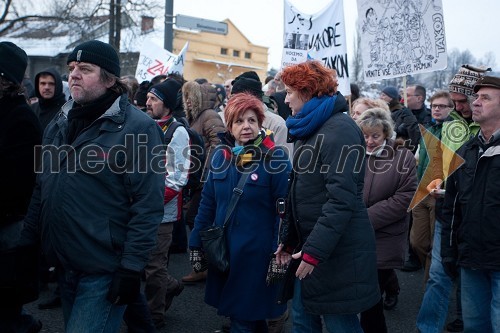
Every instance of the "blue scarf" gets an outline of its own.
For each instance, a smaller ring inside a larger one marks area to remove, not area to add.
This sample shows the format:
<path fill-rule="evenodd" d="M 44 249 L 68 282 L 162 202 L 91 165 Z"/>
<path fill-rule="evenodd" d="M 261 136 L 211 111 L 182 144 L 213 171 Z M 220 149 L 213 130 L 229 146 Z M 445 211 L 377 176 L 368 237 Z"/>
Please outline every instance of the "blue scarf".
<path fill-rule="evenodd" d="M 299 139 L 306 138 L 315 132 L 332 114 L 337 95 L 329 96 L 315 97 L 305 103 L 301 111 L 294 116 L 289 116 L 286 121 L 286 125 L 291 135 Z"/>

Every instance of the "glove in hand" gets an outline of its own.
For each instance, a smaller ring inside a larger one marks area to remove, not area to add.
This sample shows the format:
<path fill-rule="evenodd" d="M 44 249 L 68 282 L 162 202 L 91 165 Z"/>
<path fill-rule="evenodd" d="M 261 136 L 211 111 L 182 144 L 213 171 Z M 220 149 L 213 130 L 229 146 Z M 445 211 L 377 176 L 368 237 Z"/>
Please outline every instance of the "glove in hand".
<path fill-rule="evenodd" d="M 268 286 L 275 283 L 279 282 L 285 278 L 286 271 L 288 267 L 288 263 L 283 265 L 279 264 L 278 263 L 275 256 L 272 256 L 268 267 L 268 271 L 266 277 L 266 283 Z"/>
<path fill-rule="evenodd" d="M 455 258 L 451 258 L 445 257 L 443 258 L 442 259 L 442 263 L 445 273 L 453 279 L 455 279 L 458 275 L 458 269 L 457 262 Z"/>
<path fill-rule="evenodd" d="M 107 296 L 107 300 L 113 304 L 118 305 L 124 305 L 136 301 L 138 297 L 140 292 L 141 280 L 141 276 L 140 272 L 133 271 L 122 267 L 120 267 L 115 273 L 108 292 Z"/>
<path fill-rule="evenodd" d="M 193 268 L 193 270 L 197 273 L 205 271 L 208 269 L 208 262 L 205 257 L 203 251 L 202 251 L 198 249 L 192 249 L 194 250 L 190 250 L 190 262 Z"/>

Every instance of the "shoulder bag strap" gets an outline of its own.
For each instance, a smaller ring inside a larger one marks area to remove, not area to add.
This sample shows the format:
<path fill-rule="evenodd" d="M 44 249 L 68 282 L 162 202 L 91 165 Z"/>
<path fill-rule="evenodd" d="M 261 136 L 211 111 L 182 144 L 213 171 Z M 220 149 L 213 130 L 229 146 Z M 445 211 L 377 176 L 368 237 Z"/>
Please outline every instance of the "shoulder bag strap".
<path fill-rule="evenodd" d="M 250 171 L 246 172 L 243 172 L 236 187 L 233 190 L 233 194 L 229 203 L 224 222 L 224 227 L 227 225 L 235 208 L 238 201 L 243 193 L 243 188 L 251 172 L 252 168 L 254 164 L 252 164 L 248 170 Z"/>

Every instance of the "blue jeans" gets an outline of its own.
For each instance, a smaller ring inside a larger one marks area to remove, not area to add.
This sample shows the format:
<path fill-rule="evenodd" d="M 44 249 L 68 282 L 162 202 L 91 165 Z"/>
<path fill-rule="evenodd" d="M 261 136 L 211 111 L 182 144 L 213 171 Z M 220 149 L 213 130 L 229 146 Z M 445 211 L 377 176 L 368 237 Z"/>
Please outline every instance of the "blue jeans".
<path fill-rule="evenodd" d="M 444 270 L 441 260 L 441 234 L 442 226 L 440 221 L 436 220 L 433 242 L 431 263 L 429 273 L 429 278 L 426 285 L 426 289 L 424 295 L 417 318 L 417 328 L 422 333 L 442 333 L 448 313 L 448 307 L 450 299 L 450 294 L 453 287 L 453 280 Z M 460 302 L 459 298 L 456 302 Z M 462 312 L 460 310 L 456 312 Z"/>
<path fill-rule="evenodd" d="M 500 333 L 500 271 L 482 270 L 476 270 L 461 267 L 461 274 L 463 319 L 464 323 L 464 332 L 468 333 L 475 332 L 488 333 L 492 332 L 496 333 Z"/>
<path fill-rule="evenodd" d="M 110 333 L 114 333 L 119 332 L 126 305 L 112 305 L 106 298 L 113 276 L 112 274 L 90 275 L 61 268 L 58 272 L 58 280 L 61 293 L 62 307 L 65 324 L 65 331 L 73 333 L 85 333 L 89 332 Z"/>
<path fill-rule="evenodd" d="M 292 303 L 292 314 L 293 320 L 292 333 L 322 333 L 322 318 L 328 332 L 343 333 L 363 333 L 357 314 L 337 315 L 332 314 L 318 315 L 308 313 L 307 314 L 302 302 L 301 289 L 301 281 L 297 277 L 296 279 L 294 287 L 294 295 Z"/>

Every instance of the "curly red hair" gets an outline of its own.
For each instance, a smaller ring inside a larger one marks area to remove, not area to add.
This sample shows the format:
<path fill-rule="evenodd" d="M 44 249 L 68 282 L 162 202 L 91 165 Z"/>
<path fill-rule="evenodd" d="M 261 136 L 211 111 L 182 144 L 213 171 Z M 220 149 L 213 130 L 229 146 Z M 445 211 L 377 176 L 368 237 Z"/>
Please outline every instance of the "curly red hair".
<path fill-rule="evenodd" d="M 232 95 L 227 104 L 224 110 L 224 117 L 226 121 L 226 126 L 229 130 L 232 126 L 233 122 L 243 115 L 247 110 L 253 110 L 256 114 L 259 127 L 261 127 L 265 117 L 263 103 L 260 99 L 249 93 L 243 92 Z"/>
<path fill-rule="evenodd" d="M 308 61 L 284 68 L 281 74 L 281 79 L 285 85 L 297 91 L 299 95 L 302 99 L 307 101 L 314 97 L 320 97 L 326 95 L 331 96 L 336 93 L 338 84 L 337 75 L 336 70 L 327 68 L 319 61 L 315 60 L 316 61 Z"/>

